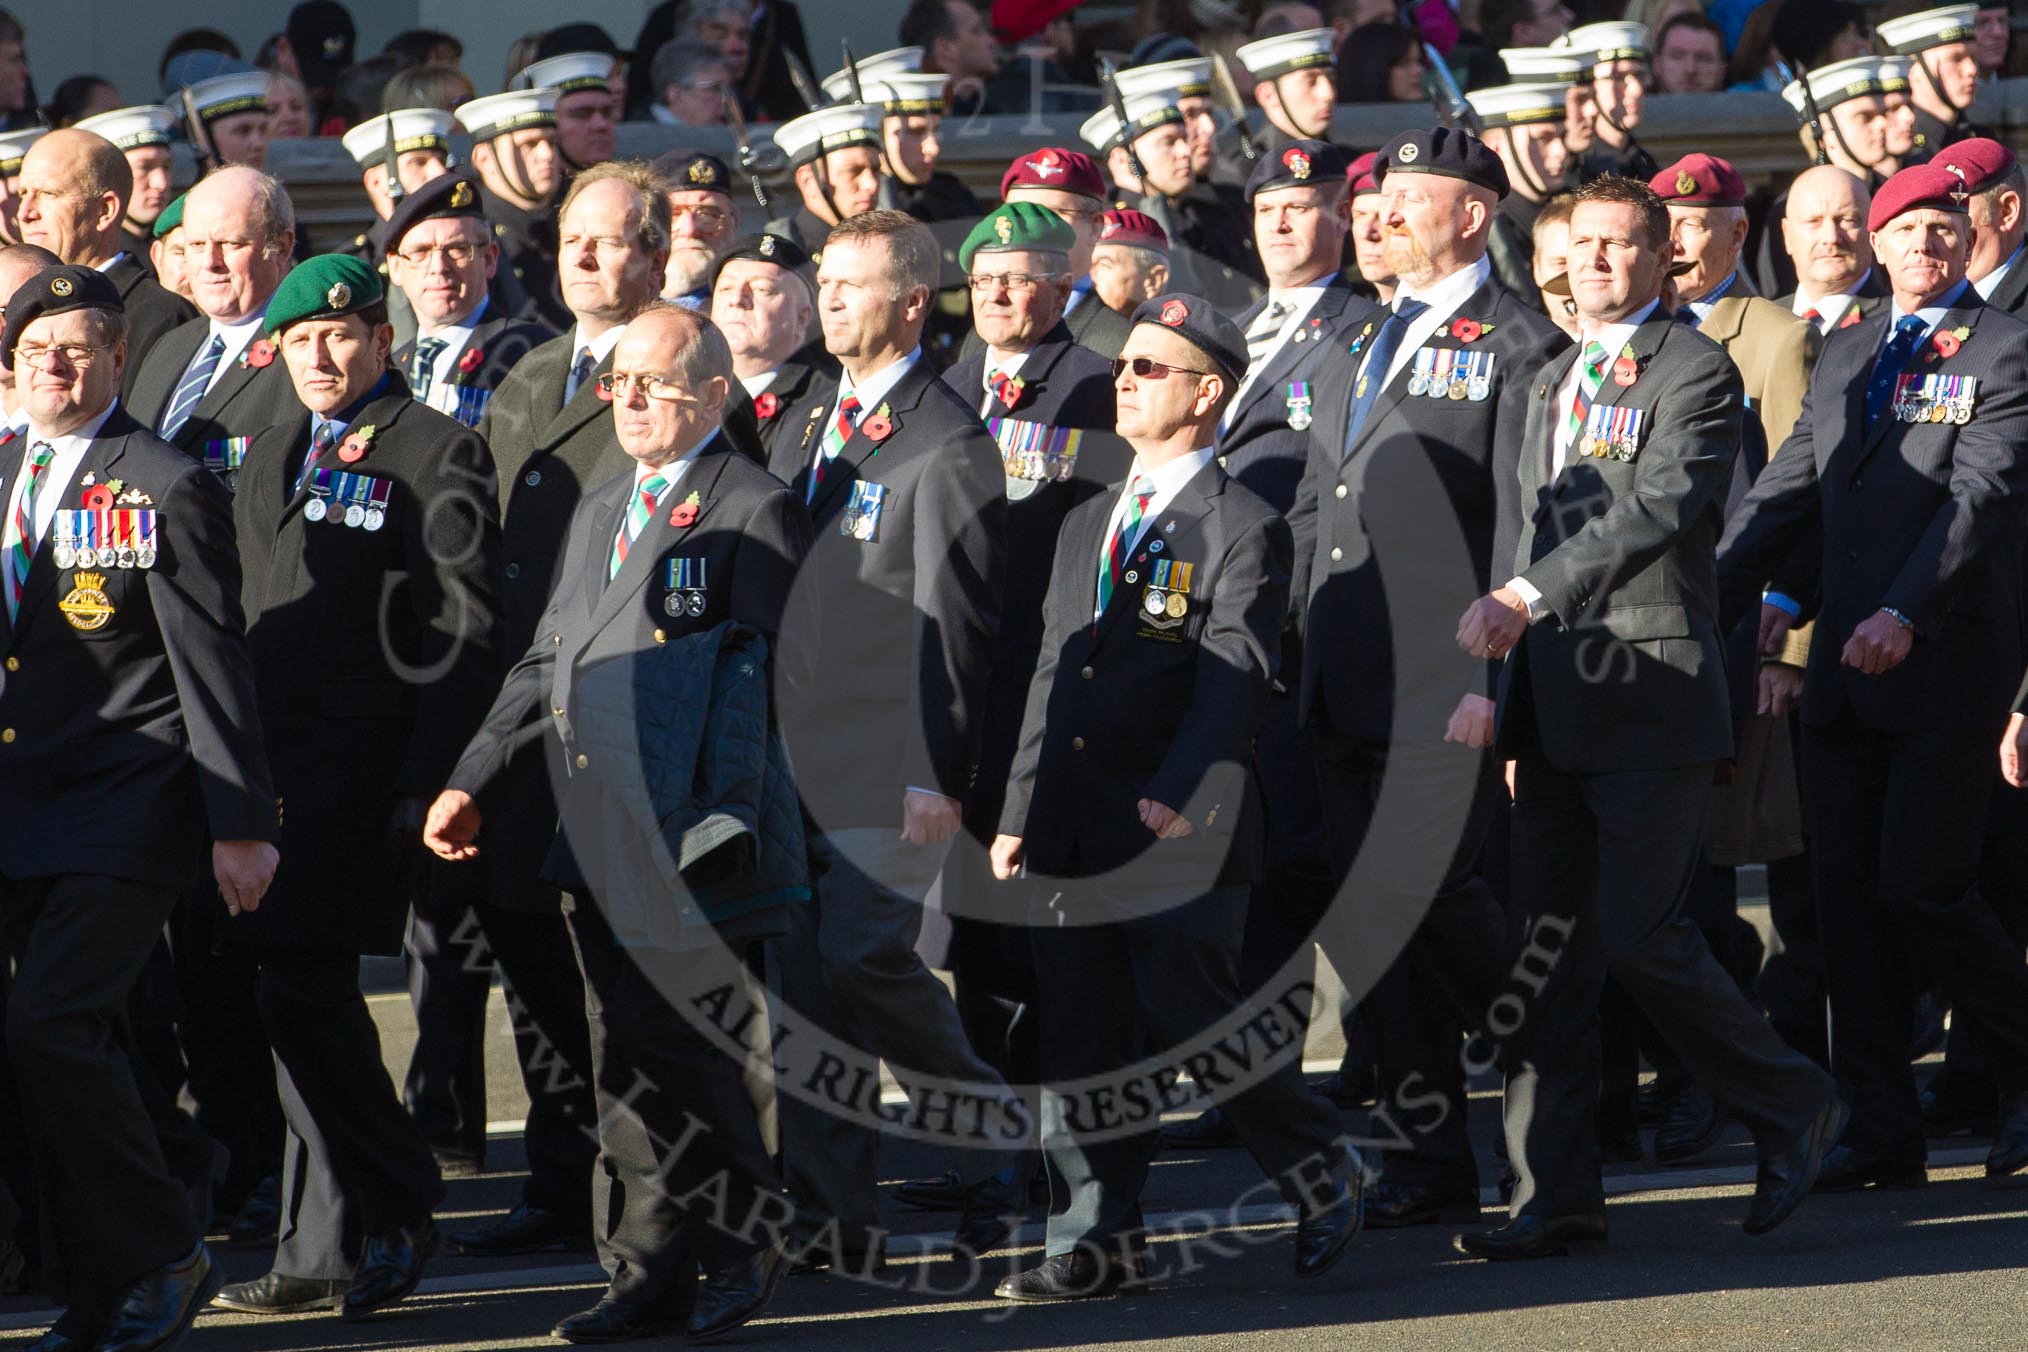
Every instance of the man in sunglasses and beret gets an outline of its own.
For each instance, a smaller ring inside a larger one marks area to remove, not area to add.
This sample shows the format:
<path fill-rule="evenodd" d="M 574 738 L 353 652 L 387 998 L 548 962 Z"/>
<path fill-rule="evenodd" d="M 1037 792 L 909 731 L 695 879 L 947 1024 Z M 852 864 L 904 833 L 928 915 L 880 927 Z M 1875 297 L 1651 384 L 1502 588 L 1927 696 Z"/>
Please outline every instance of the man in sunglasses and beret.
<path fill-rule="evenodd" d="M 1032 930 L 1045 1086 L 1114 1074 L 1150 1045 L 1170 1050 L 1281 1014 L 1248 1008 L 1237 976 L 1243 913 L 1260 865 L 1261 807 L 1248 762 L 1278 669 L 1293 549 L 1288 524 L 1215 464 L 1218 423 L 1248 364 L 1244 334 L 1200 297 L 1171 292 L 1142 303 L 1114 372 L 1119 429 L 1136 454 L 1126 482 L 1071 511 L 1060 534 L 1046 603 L 1045 630 L 991 859 L 1003 881 L 1027 871 L 1057 893 L 1055 923 Z M 1094 1104 L 1045 1088 L 1041 1130 L 1053 1193 L 1044 1262 L 1001 1283 L 996 1294 L 1020 1302 L 1102 1297 L 1144 1277 L 1140 1194 L 1156 1144 L 1157 1113 L 1092 1129 Z M 1304 1029 L 1290 1022 L 1267 1075 L 1224 1101 L 1225 1115 L 1297 1213 L 1295 1268 L 1298 1277 L 1318 1276 L 1340 1258 L 1360 1226 L 1360 1156 L 1338 1137 L 1335 1108 L 1305 1088 L 1296 1059 Z"/>

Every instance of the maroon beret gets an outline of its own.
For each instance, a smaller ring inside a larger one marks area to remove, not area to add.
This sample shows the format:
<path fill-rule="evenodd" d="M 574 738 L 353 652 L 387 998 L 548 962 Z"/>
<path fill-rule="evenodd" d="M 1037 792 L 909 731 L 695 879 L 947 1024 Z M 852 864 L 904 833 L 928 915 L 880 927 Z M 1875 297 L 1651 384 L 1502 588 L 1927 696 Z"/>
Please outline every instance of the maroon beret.
<path fill-rule="evenodd" d="M 1347 167 L 1346 175 L 1353 196 L 1378 193 L 1379 186 L 1373 174 L 1373 168 L 1378 152 L 1368 152 L 1354 159 Z"/>
<path fill-rule="evenodd" d="M 1969 195 L 1962 178 L 1939 164 L 1932 162 L 1904 169 L 1894 174 L 1874 195 L 1868 221 L 1869 231 L 1879 231 L 1896 217 L 1911 210 L 1923 208 L 1962 213 L 1967 210 L 1964 199 Z"/>
<path fill-rule="evenodd" d="M 1042 147 L 1017 157 L 1009 166 L 1000 181 L 1003 201 L 1009 189 L 1017 186 L 1056 189 L 1103 200 L 1108 194 L 1097 165 L 1089 155 L 1077 150 L 1058 147 Z"/>
<path fill-rule="evenodd" d="M 1170 243 L 1163 226 L 1152 217 L 1140 211 L 1131 209 L 1107 210 L 1102 217 L 1101 233 L 1097 243 L 1129 245 L 1152 249 L 1167 254 L 1170 249 Z"/>
<path fill-rule="evenodd" d="M 1702 152 L 1686 155 L 1651 178 L 1648 185 L 1667 203 L 1688 206 L 1744 206 L 1747 187 L 1742 177 L 1728 161 Z"/>
<path fill-rule="evenodd" d="M 990 11 L 990 26 L 1002 42 L 1014 43 L 1043 32 L 1054 20 L 1076 8 L 1080 0 L 993 0 Z"/>
<path fill-rule="evenodd" d="M 2011 171 L 2016 163 L 2016 155 L 1997 140 L 1979 137 L 1952 143 L 1936 154 L 1930 162 L 1942 166 L 1947 172 L 1962 175 L 1967 191 L 1978 192 L 1991 186 Z"/>

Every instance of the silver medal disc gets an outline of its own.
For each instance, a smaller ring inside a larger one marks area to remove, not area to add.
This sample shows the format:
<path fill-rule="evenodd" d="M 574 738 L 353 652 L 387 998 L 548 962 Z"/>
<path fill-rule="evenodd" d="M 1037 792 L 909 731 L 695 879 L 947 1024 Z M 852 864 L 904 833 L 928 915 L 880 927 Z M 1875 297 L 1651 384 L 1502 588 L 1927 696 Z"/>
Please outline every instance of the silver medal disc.
<path fill-rule="evenodd" d="M 152 568 L 157 561 L 158 553 L 155 548 L 143 546 L 136 551 L 136 558 L 137 566 L 144 570 Z"/>
<path fill-rule="evenodd" d="M 116 567 L 123 569 L 130 569 L 134 567 L 136 555 L 131 547 L 121 546 L 116 549 Z"/>
<path fill-rule="evenodd" d="M 312 522 L 322 521 L 326 515 L 327 509 L 325 501 L 320 498 L 314 498 L 304 507 L 304 515 L 306 519 Z"/>
<path fill-rule="evenodd" d="M 60 570 L 70 569 L 76 563 L 76 549 L 68 543 L 59 543 L 54 547 L 53 556 L 56 567 Z"/>
<path fill-rule="evenodd" d="M 385 513 L 381 508 L 370 507 L 364 510 L 363 519 L 363 528 L 369 531 L 376 531 L 382 528 L 385 522 Z"/>
<path fill-rule="evenodd" d="M 344 519 L 344 525 L 353 528 L 358 528 L 363 524 L 365 517 L 365 509 L 360 505 L 355 503 L 346 508 Z"/>
<path fill-rule="evenodd" d="M 100 546 L 96 552 L 97 565 L 102 568 L 112 568 L 117 566 L 118 553 L 112 546 Z"/>
<path fill-rule="evenodd" d="M 684 613 L 684 601 L 681 592 L 672 591 L 665 596 L 664 607 L 666 613 L 672 617 L 681 617 Z"/>

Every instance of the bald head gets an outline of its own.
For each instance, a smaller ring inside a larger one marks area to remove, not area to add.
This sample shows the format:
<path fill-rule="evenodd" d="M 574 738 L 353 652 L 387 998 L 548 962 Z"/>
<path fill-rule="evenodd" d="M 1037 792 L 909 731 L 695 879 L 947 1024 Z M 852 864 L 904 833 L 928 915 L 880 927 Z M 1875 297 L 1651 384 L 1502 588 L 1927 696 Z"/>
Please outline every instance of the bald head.
<path fill-rule="evenodd" d="M 1870 206 L 1870 193 L 1863 181 L 1838 166 L 1826 165 L 1810 168 L 1796 178 L 1789 191 L 1782 226 L 1784 245 L 1797 272 L 1799 289 L 1813 299 L 1848 291 L 1862 280 L 1874 262 L 1865 224 Z"/>
<path fill-rule="evenodd" d="M 625 378 L 628 387 L 612 391 L 615 427 L 622 449 L 638 462 L 658 467 L 691 451 L 717 429 L 735 379 L 732 356 L 724 335 L 699 313 L 658 302 L 629 321 L 611 359 L 614 378 Z M 645 393 L 639 380 L 644 377 L 657 389 L 653 397 Z"/>
<path fill-rule="evenodd" d="M 19 222 L 21 239 L 54 251 L 65 263 L 96 266 L 111 260 L 122 250 L 122 223 L 133 187 L 132 171 L 123 152 L 102 136 L 75 128 L 52 131 L 31 145 L 21 167 Z"/>
<path fill-rule="evenodd" d="M 17 244 L 0 247 L 0 310 L 4 310 L 7 300 L 31 277 L 45 268 L 58 265 L 61 261 L 47 249 L 32 244 Z M 13 368 L 10 364 L 0 364 L 0 390 L 11 407 L 15 382 Z"/>
<path fill-rule="evenodd" d="M 246 165 L 222 167 L 193 187 L 185 200 L 182 249 L 190 297 L 203 313 L 223 323 L 233 324 L 262 311 L 290 266 L 294 237 L 292 207 L 278 180 Z"/>

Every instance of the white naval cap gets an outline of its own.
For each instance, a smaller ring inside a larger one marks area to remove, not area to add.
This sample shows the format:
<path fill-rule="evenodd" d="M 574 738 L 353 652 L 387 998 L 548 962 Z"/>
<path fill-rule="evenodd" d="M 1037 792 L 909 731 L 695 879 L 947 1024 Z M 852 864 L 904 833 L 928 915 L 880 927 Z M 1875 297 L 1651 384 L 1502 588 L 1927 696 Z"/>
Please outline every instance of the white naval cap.
<path fill-rule="evenodd" d="M 431 108 L 412 108 L 399 110 L 370 119 L 346 131 L 341 138 L 344 148 L 362 168 L 383 164 L 391 148 L 396 155 L 419 150 L 433 150 L 449 153 L 450 135 L 456 120 L 452 112 Z"/>
<path fill-rule="evenodd" d="M 560 55 L 532 63 L 515 76 L 511 86 L 516 89 L 535 89 L 554 88 L 559 96 L 591 89 L 608 89 L 617 58 L 603 52 L 578 52 Z"/>
<path fill-rule="evenodd" d="M 941 113 L 946 110 L 945 87 L 949 78 L 942 74 L 902 73 L 889 73 L 876 77 L 862 78 L 862 89 L 868 101 L 880 104 L 887 116 L 903 116 L 915 114 Z"/>
<path fill-rule="evenodd" d="M 1968 42 L 1972 39 L 1978 6 L 1974 4 L 1962 4 L 1935 9 L 1877 22 L 1874 27 L 1876 35 L 1897 55 L 1908 55 L 1959 42 Z"/>
<path fill-rule="evenodd" d="M 1884 93 L 1910 93 L 1911 70 L 1914 58 L 1902 56 L 1888 56 L 1877 59 L 1877 77 Z"/>
<path fill-rule="evenodd" d="M 188 97 L 201 119 L 208 123 L 225 117 L 247 112 L 266 112 L 270 77 L 264 70 L 225 75 L 194 82 L 186 87 Z"/>
<path fill-rule="evenodd" d="M 108 140 L 123 151 L 149 146 L 167 146 L 170 142 L 172 132 L 180 119 L 175 109 L 163 105 L 139 105 L 114 110 L 88 117 L 74 124 L 79 129 L 93 132 Z"/>
<path fill-rule="evenodd" d="M 38 127 L 0 134 L 0 177 L 12 177 L 18 174 L 28 149 L 47 132 L 46 128 Z"/>
<path fill-rule="evenodd" d="M 1551 45 L 1579 52 L 1590 52 L 1593 64 L 1601 64 L 1624 59 L 1645 60 L 1649 53 L 1649 33 L 1645 24 L 1629 21 L 1609 21 L 1578 26 L 1554 41 Z"/>
<path fill-rule="evenodd" d="M 1115 71 L 1115 83 L 1122 97 L 1128 99 L 1140 96 L 1203 97 L 1211 93 L 1213 61 L 1207 56 L 1146 64 Z"/>
<path fill-rule="evenodd" d="M 862 87 L 875 78 L 896 75 L 920 74 L 925 51 L 922 46 L 907 46 L 880 52 L 856 60 L 855 65 Z M 851 99 L 851 74 L 842 68 L 821 80 L 822 91 L 834 101 L 845 102 Z M 871 89 L 865 91 L 869 101 L 874 101 Z"/>
<path fill-rule="evenodd" d="M 1573 83 L 1588 78 L 1593 62 L 1587 55 L 1567 48 L 1548 47 L 1503 48 L 1498 53 L 1511 81 L 1518 83 L 1534 83 L 1554 81 Z"/>
<path fill-rule="evenodd" d="M 1142 95 L 1122 98 L 1130 126 L 1123 127 L 1110 103 L 1088 118 L 1080 127 L 1080 136 L 1103 155 L 1115 146 L 1161 126 L 1183 121 L 1183 114 L 1170 95 Z"/>
<path fill-rule="evenodd" d="M 774 132 L 775 143 L 794 164 L 808 163 L 831 151 L 858 145 L 880 146 L 884 112 L 881 105 L 869 103 L 830 104 L 779 125 Z"/>
<path fill-rule="evenodd" d="M 1835 62 L 1806 73 L 1808 91 L 1819 112 L 1824 112 L 1841 103 L 1866 96 L 1878 95 L 1883 92 L 1880 57 L 1862 56 Z M 1808 108 L 1804 96 L 1804 80 L 1796 80 L 1782 88 L 1781 96 L 1800 117 L 1808 118 Z"/>
<path fill-rule="evenodd" d="M 1328 27 L 1297 31 L 1248 43 L 1236 49 L 1235 56 L 1257 80 L 1272 79 L 1301 69 L 1333 65 L 1335 32 Z"/>
<path fill-rule="evenodd" d="M 551 88 L 512 91 L 473 99 L 455 107 L 455 118 L 477 143 L 526 128 L 554 126 L 557 91 Z"/>
<path fill-rule="evenodd" d="M 1561 123 L 1565 116 L 1565 94 L 1569 86 L 1560 82 L 1537 82 L 1492 87 L 1474 90 L 1466 95 L 1467 101 L 1486 129 L 1544 123 Z"/>

